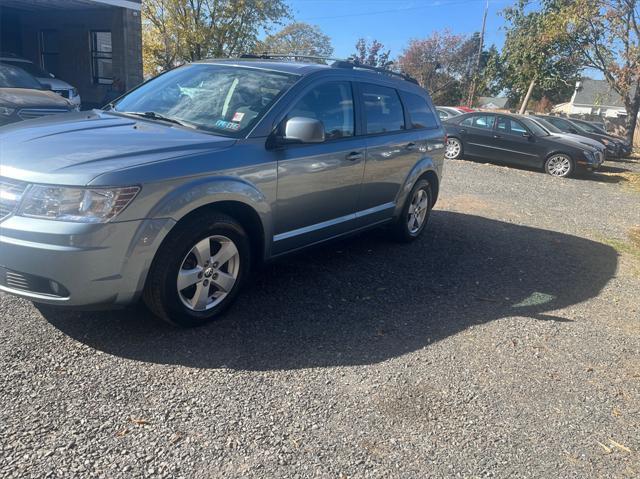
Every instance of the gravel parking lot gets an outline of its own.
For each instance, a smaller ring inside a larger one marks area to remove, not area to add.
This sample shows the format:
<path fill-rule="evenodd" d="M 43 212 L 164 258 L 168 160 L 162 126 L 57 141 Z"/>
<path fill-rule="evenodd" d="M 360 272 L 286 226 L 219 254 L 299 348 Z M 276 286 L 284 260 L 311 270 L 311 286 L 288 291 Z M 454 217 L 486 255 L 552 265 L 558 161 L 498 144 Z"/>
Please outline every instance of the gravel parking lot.
<path fill-rule="evenodd" d="M 378 231 L 307 251 L 266 267 L 258 272 L 237 303 L 220 323 L 194 330 L 178 330 L 153 321 L 141 308 L 116 312 L 59 312 L 4 295 L 0 296 L 0 471 L 2 477 L 389 477 L 640 477 L 640 252 L 640 231 L 640 192 L 632 190 L 640 172 L 640 161 L 611 162 L 602 174 L 561 181 L 538 172 L 464 161 L 448 162 L 439 201 L 426 236 L 409 246 L 391 243 Z"/>

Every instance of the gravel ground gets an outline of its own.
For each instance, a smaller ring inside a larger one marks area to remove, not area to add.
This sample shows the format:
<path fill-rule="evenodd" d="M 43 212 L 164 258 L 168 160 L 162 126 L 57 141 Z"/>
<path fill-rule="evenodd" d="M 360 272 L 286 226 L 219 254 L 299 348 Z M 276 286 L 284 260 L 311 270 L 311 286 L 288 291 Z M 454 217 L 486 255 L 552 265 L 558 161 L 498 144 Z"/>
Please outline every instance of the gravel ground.
<path fill-rule="evenodd" d="M 2 294 L 0 300 L 0 477 L 345 477 L 638 477 L 640 473 L 640 260 L 629 245 L 629 229 L 640 224 L 640 194 L 626 188 L 625 175 L 640 171 L 639 162 L 614 163 L 602 175 L 561 181 L 537 172 L 463 161 L 448 162 L 440 200 L 426 235 L 411 245 L 392 244 L 378 231 L 314 249 L 272 264 L 256 274 L 237 304 L 220 323 L 195 330 L 177 330 L 154 321 L 141 309 L 96 313 L 59 312 Z"/>

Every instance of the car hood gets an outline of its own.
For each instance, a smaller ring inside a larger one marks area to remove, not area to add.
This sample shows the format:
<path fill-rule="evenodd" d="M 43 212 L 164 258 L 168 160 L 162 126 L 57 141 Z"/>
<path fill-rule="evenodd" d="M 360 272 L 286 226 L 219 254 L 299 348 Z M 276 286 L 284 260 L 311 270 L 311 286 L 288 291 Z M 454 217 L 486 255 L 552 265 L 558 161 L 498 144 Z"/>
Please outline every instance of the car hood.
<path fill-rule="evenodd" d="M 578 149 L 584 150 L 595 151 L 595 147 L 587 145 L 583 143 L 576 139 L 570 138 L 563 135 L 559 135 L 554 133 L 554 134 L 550 135 L 546 138 L 551 141 L 555 142 Z"/>
<path fill-rule="evenodd" d="M 57 78 L 45 77 L 38 77 L 37 80 L 42 83 L 50 85 L 54 90 L 68 90 L 74 88 L 70 84 L 62 80 Z"/>
<path fill-rule="evenodd" d="M 603 151 L 605 149 L 603 144 L 596 140 L 586 137 L 581 136 L 576 134 L 566 133 L 553 133 L 553 135 L 570 141 L 579 143 L 590 147 L 599 150 Z"/>
<path fill-rule="evenodd" d="M 135 119 L 101 111 L 73 113 L 28 121 L 29 127 L 24 122 L 0 128 L 0 176 L 31 182 L 72 185 L 85 185 L 98 176 L 109 172 L 225 148 L 234 144 L 235 140 L 162 123 Z"/>
<path fill-rule="evenodd" d="M 19 88 L 0 88 L 0 105 L 16 108 L 36 107 L 41 108 L 63 108 L 68 110 L 72 107 L 71 103 L 57 94 L 47 90 L 42 90 Z"/>

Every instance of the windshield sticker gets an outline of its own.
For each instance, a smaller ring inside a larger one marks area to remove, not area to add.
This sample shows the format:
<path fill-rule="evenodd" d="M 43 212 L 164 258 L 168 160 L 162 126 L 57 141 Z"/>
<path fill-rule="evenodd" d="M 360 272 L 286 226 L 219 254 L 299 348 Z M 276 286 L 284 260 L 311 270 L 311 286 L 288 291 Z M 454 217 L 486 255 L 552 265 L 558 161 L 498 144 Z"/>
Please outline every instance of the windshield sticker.
<path fill-rule="evenodd" d="M 245 113 L 241 112 L 235 112 L 232 119 L 233 122 L 241 122 L 243 118 L 245 115 Z"/>
<path fill-rule="evenodd" d="M 231 130 L 239 130 L 240 128 L 240 124 L 236 123 L 234 123 L 222 120 L 218 120 L 215 124 L 216 127 L 219 128 Z"/>

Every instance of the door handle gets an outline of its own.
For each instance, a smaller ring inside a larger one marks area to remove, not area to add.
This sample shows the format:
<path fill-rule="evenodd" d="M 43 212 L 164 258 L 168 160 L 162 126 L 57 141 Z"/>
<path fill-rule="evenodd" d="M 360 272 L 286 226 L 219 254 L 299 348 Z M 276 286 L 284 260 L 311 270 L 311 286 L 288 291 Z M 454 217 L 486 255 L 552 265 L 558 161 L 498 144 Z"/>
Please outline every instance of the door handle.
<path fill-rule="evenodd" d="M 416 143 L 412 142 L 410 142 L 404 147 L 408 150 L 412 150 L 416 147 Z"/>
<path fill-rule="evenodd" d="M 466 133 L 467 130 L 465 129 L 461 129 L 460 128 L 459 133 L 463 134 Z"/>
<path fill-rule="evenodd" d="M 502 136 L 498 134 L 494 134 L 493 137 L 494 138 L 498 139 L 503 137 Z"/>
<path fill-rule="evenodd" d="M 355 152 L 353 152 L 349 153 L 346 157 L 347 160 L 352 161 L 356 161 L 362 159 L 363 156 L 362 153 L 353 151 Z"/>

